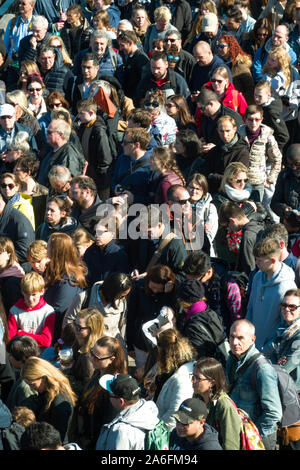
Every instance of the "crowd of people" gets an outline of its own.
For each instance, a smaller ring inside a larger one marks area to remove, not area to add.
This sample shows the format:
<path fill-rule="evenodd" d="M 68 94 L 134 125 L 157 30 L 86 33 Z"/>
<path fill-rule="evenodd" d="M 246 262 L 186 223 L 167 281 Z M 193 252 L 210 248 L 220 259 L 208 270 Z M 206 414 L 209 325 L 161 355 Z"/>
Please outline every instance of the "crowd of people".
<path fill-rule="evenodd" d="M 300 0 L 285 0 L 19 0 L 0 43 L 0 449 L 27 450 L 140 450 L 151 448 L 156 434 L 165 437 L 164 450 L 244 450 L 243 416 L 248 416 L 261 450 L 300 450 L 300 246 Z M 283 373 L 296 400 L 289 402 L 289 412 L 279 384 Z"/>

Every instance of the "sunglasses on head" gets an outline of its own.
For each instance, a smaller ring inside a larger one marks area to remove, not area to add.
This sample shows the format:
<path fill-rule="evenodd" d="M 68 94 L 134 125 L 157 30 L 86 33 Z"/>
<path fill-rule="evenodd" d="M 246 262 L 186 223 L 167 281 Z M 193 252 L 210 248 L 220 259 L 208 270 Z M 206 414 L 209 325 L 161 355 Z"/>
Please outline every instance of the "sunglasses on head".
<path fill-rule="evenodd" d="M 156 101 L 145 100 L 144 102 L 144 106 L 149 107 L 155 108 L 159 107 L 159 103 Z"/>

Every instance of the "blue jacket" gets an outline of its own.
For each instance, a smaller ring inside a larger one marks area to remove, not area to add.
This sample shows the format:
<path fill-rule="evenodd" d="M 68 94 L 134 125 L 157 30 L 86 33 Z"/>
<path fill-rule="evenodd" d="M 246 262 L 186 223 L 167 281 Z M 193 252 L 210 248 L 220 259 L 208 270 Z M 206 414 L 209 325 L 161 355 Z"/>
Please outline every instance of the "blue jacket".
<path fill-rule="evenodd" d="M 271 364 L 266 362 L 257 367 L 256 382 L 253 381 L 252 370 L 255 364 L 250 365 L 237 381 L 230 395 L 231 398 L 239 408 L 243 409 L 247 413 L 257 426 L 263 438 L 277 431 L 277 423 L 282 419 L 282 409 L 278 386 L 278 380 L 277 375 Z M 253 344 L 244 356 L 240 361 L 230 352 L 226 366 L 226 370 L 229 386 L 236 380 L 236 374 L 245 362 L 259 352 Z M 253 383 L 256 383 L 256 391 L 253 387 Z"/>
<path fill-rule="evenodd" d="M 109 21 L 110 26 L 116 29 L 117 29 L 119 24 L 120 20 L 121 13 L 119 9 L 115 4 L 111 4 L 111 6 L 106 10 L 109 16 L 110 22 Z"/>
<path fill-rule="evenodd" d="M 57 2 L 53 0 L 37 0 L 33 12 L 34 15 L 40 15 L 45 16 L 49 23 L 48 31 L 52 29 L 52 25 L 58 21 L 60 16 L 60 10 L 66 12 L 67 8 L 72 5 L 78 3 L 76 0 L 61 0 Z"/>
<path fill-rule="evenodd" d="M 268 54 L 272 46 L 272 38 L 269 38 L 263 47 L 259 48 L 255 53 L 253 61 L 252 69 L 252 73 L 254 81 L 257 82 L 262 78 L 262 70 L 267 60 Z M 297 61 L 297 57 L 294 51 L 288 43 L 286 43 L 286 50 L 288 51 L 291 58 L 291 65 L 296 65 Z"/>
<path fill-rule="evenodd" d="M 120 54 L 118 54 L 115 50 L 108 46 L 102 58 L 99 61 L 99 72 L 103 75 L 115 76 L 122 81 L 122 72 L 123 60 Z M 81 62 L 84 55 L 88 52 L 92 52 L 91 48 L 83 50 L 78 53 L 75 58 L 73 70 L 74 75 L 78 78 L 82 78 L 81 66 Z"/>

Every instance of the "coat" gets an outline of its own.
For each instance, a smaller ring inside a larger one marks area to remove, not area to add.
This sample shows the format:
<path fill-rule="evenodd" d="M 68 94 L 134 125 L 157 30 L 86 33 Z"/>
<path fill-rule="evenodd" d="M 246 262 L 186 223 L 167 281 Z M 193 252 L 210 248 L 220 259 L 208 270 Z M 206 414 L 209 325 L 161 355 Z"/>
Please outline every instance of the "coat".
<path fill-rule="evenodd" d="M 221 101 L 223 104 L 225 106 L 232 109 L 240 114 L 243 119 L 247 108 L 247 103 L 242 93 L 239 92 L 232 83 L 229 82 L 227 89 L 226 89 Z M 209 81 L 204 87 L 213 91 L 212 81 Z M 196 113 L 200 111 L 200 108 L 198 108 Z"/>
<path fill-rule="evenodd" d="M 277 181 L 275 186 L 275 190 L 270 204 L 272 211 L 282 219 L 283 219 L 285 213 L 285 209 L 289 207 L 292 209 L 299 210 L 300 204 L 300 175 L 298 178 L 288 166 L 279 173 Z"/>
<path fill-rule="evenodd" d="M 66 95 L 69 88 L 74 78 L 72 71 L 64 64 L 62 54 L 59 48 L 54 48 L 55 53 L 56 57 L 55 58 L 53 67 L 43 76 L 45 86 L 49 92 L 56 90 L 60 92 L 64 96 Z"/>
<path fill-rule="evenodd" d="M 280 98 L 271 97 L 268 103 L 263 105 L 263 123 L 273 129 L 275 139 L 278 145 L 279 150 L 282 152 L 285 146 L 289 140 L 289 133 L 285 122 L 282 117 L 283 108 L 282 101 Z"/>

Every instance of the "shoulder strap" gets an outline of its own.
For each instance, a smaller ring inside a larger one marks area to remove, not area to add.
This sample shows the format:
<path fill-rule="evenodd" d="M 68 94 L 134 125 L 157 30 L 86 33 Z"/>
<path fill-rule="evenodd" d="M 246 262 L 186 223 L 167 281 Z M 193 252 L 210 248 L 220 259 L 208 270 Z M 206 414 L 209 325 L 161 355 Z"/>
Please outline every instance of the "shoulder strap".
<path fill-rule="evenodd" d="M 90 287 L 86 290 L 85 295 L 85 297 L 83 303 L 81 307 L 81 311 L 82 310 L 88 307 L 89 305 L 90 300 L 91 296 L 92 287 Z"/>
<path fill-rule="evenodd" d="M 163 250 L 171 241 L 175 236 L 176 235 L 172 232 L 171 232 L 160 242 L 158 247 L 147 266 L 146 271 L 149 272 L 147 271 L 151 268 L 150 267 L 154 266 L 157 261 L 161 255 L 161 254 Z"/>
<path fill-rule="evenodd" d="M 229 395 L 231 394 L 239 379 L 253 363 L 261 356 L 261 353 L 256 353 L 258 354 L 253 355 L 249 360 L 244 363 L 237 373 L 237 376 L 234 382 L 230 385 L 229 390 Z"/>

